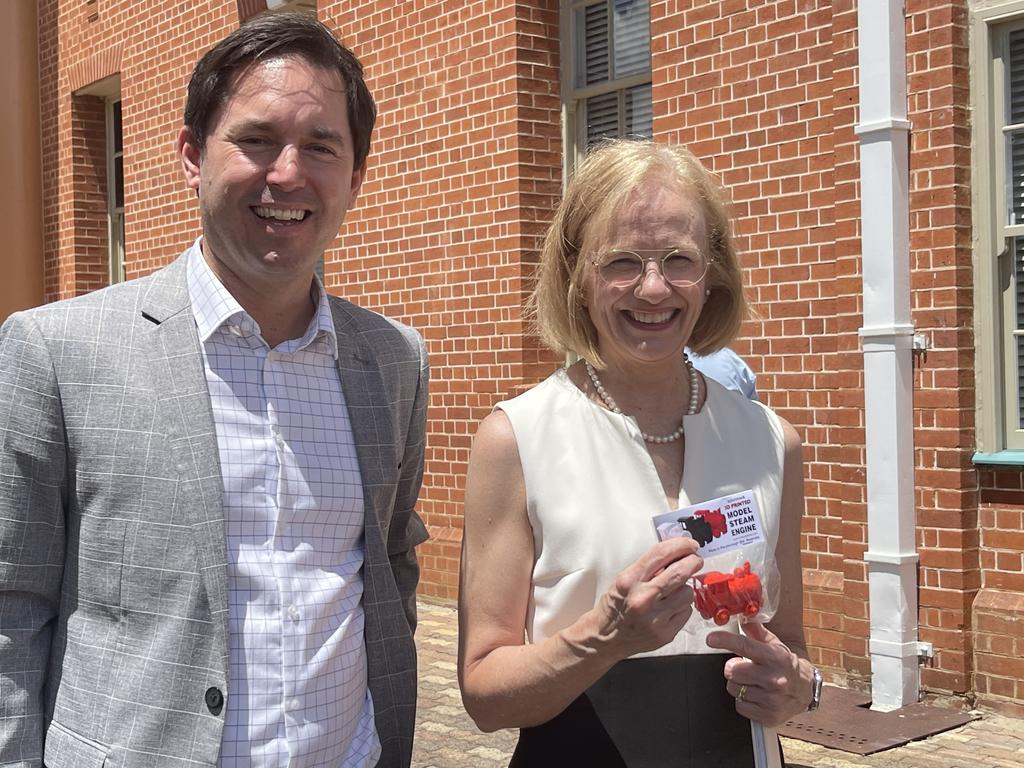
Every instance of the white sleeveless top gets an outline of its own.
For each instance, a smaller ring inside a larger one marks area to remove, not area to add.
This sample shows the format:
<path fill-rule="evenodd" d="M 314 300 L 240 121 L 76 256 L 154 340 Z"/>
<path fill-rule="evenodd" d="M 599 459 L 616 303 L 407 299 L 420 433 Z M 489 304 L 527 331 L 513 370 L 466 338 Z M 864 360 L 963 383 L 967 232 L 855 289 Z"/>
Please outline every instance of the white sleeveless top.
<path fill-rule="evenodd" d="M 534 563 L 526 629 L 529 642 L 537 643 L 557 633 L 595 606 L 619 573 L 658 542 L 651 516 L 671 510 L 637 424 L 632 417 L 612 412 L 593 402 L 560 369 L 523 395 L 496 405 L 509 416 L 515 435 L 525 480 L 528 515 L 534 538 Z M 765 406 L 726 389 L 706 376 L 707 400 L 699 413 L 684 417 L 686 447 L 679 499 L 680 508 L 739 491 L 753 490 L 762 514 L 769 553 L 774 554 L 778 535 L 784 456 L 784 435 L 780 419 Z M 695 610 L 688 623 L 672 642 L 644 656 L 721 653 L 704 645 L 706 633 L 718 629 L 737 631 L 735 619 L 724 628 L 702 619 Z"/>

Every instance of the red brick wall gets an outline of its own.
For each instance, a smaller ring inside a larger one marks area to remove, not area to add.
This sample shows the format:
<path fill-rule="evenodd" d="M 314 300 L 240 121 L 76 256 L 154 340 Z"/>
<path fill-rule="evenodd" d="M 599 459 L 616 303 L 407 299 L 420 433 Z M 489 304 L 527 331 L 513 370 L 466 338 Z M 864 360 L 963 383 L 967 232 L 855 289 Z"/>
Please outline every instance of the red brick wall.
<path fill-rule="evenodd" d="M 1024 716 L 1024 582 L 1024 562 L 1024 472 L 1013 467 L 999 470 L 986 469 L 980 473 L 980 508 L 978 512 L 981 585 L 970 614 L 974 671 L 973 690 L 981 704 L 1018 716 Z"/>
<path fill-rule="evenodd" d="M 319 14 L 363 60 L 381 112 L 361 201 L 325 262 L 329 290 L 407 321 L 424 332 L 433 363 L 426 479 L 420 507 L 434 538 L 421 549 L 424 595 L 455 596 L 464 476 L 472 435 L 494 402 L 543 377 L 555 362 L 528 333 L 521 314 L 543 230 L 560 191 L 558 0 L 491 0 L 475 3 L 321 0 Z M 758 318 L 750 321 L 736 347 L 758 372 L 762 398 L 797 427 L 805 442 L 807 512 L 803 527 L 806 617 L 812 657 L 836 681 L 863 688 L 869 684 L 865 476 L 859 179 L 857 125 L 857 5 L 854 0 L 656 0 L 651 4 L 655 137 L 689 144 L 734 192 L 738 237 Z M 922 679 L 927 690 L 977 696 L 982 703 L 1020 713 L 1024 703 L 1020 629 L 1024 614 L 1021 518 L 1024 501 L 1022 472 L 973 468 L 974 410 L 966 0 L 907 0 L 907 61 L 909 82 L 912 304 L 915 329 L 930 334 L 934 348 L 915 360 L 915 435 L 921 636 L 936 648 Z M 127 272 L 136 277 L 170 261 L 198 234 L 197 215 L 172 151 L 188 76 L 199 55 L 260 5 L 253 0 L 100 0 L 41 0 L 39 14 L 47 296 L 52 299 L 92 289 L 105 280 L 102 165 L 96 159 L 103 131 L 97 101 L 74 92 L 108 75 L 120 74 L 124 118 Z"/>
<path fill-rule="evenodd" d="M 433 367 L 425 486 L 419 506 L 433 538 L 421 550 L 424 595 L 455 598 L 462 525 L 461 506 L 469 448 L 477 425 L 493 406 L 525 381 L 537 381 L 554 363 L 531 343 L 523 344 L 522 307 L 543 228 L 560 193 L 560 160 L 557 3 L 495 0 L 467 5 L 438 2 L 322 2 L 320 13 L 362 59 L 381 113 L 371 154 L 369 178 L 341 239 L 342 247 L 327 254 L 330 290 L 412 324 L 425 335 Z"/>
<path fill-rule="evenodd" d="M 921 638 L 934 644 L 935 658 L 922 673 L 922 683 L 926 688 L 964 693 L 972 690 L 972 658 L 971 607 L 980 586 L 977 473 L 970 460 L 974 450 L 973 311 L 970 186 L 970 142 L 968 101 L 967 16 L 965 2 L 915 0 L 907 3 L 908 116 L 913 125 L 911 149 L 911 251 L 913 320 L 917 331 L 929 334 L 934 347 L 915 364 L 915 434 Z"/>
<path fill-rule="evenodd" d="M 866 637 L 864 576 L 856 573 L 863 550 L 865 510 L 863 499 L 863 443 L 861 369 L 857 332 L 860 322 L 859 242 L 856 237 L 856 160 L 843 155 L 842 144 L 853 144 L 856 52 L 850 32 L 856 28 L 856 10 L 832 2 L 701 2 L 680 0 L 652 5 L 653 82 L 656 138 L 689 145 L 722 179 L 733 195 L 738 244 L 757 318 L 747 323 L 736 348 L 757 372 L 761 398 L 797 428 L 804 440 L 807 507 L 802 536 L 807 585 L 807 633 L 814 660 L 840 678 L 848 668 L 851 623 Z M 863 638 L 852 654 L 864 656 Z"/>
<path fill-rule="evenodd" d="M 852 128 L 856 124 L 858 95 L 857 6 L 852 0 L 833 8 L 834 91 L 833 112 L 835 139 L 835 239 L 833 284 L 830 291 L 834 298 L 834 321 L 826 324 L 825 332 L 833 336 L 831 353 L 824 362 L 820 383 L 826 394 L 825 442 L 833 447 L 823 458 L 818 469 L 826 516 L 838 535 L 828 541 L 831 557 L 825 562 L 819 559 L 817 566 L 842 575 L 841 614 L 829 617 L 835 627 L 834 648 L 842 662 L 837 677 L 842 681 L 844 669 L 849 686 L 863 688 L 869 676 L 868 641 L 867 568 L 862 559 L 867 547 L 864 429 L 863 362 L 857 333 L 862 321 L 860 245 L 859 164 L 858 142 Z"/>

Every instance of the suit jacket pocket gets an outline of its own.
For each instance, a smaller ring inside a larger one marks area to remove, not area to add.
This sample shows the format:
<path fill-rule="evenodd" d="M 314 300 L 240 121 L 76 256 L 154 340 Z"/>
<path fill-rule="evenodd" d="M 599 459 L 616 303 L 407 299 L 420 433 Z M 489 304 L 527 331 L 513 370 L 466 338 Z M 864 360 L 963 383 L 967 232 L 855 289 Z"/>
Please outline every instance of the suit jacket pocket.
<path fill-rule="evenodd" d="M 104 768 L 109 748 L 78 734 L 53 720 L 48 728 L 44 743 L 44 768 Z"/>
<path fill-rule="evenodd" d="M 392 521 L 391 530 L 389 530 L 389 539 L 387 543 L 387 551 L 389 556 L 408 552 L 429 539 L 430 535 L 420 517 L 413 510 L 410 514 L 404 531 L 394 530 L 397 521 Z"/>

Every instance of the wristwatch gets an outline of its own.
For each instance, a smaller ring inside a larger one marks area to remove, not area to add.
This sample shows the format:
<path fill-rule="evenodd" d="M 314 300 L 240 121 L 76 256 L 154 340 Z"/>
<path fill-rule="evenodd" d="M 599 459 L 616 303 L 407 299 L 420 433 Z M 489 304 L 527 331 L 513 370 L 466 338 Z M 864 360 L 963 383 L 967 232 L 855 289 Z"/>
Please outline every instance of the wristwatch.
<path fill-rule="evenodd" d="M 815 710 L 819 707 L 821 700 L 823 680 L 820 670 L 816 667 L 812 667 L 812 696 L 806 711 L 811 712 Z"/>

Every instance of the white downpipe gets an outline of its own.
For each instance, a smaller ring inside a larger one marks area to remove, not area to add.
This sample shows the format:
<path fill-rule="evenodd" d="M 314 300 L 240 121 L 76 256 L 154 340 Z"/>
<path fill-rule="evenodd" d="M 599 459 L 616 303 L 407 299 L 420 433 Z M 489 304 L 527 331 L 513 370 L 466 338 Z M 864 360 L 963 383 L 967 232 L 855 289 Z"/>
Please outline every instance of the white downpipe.
<path fill-rule="evenodd" d="M 905 17 L 901 0 L 862 0 L 858 3 L 860 123 L 854 128 L 860 142 L 864 324 L 860 331 L 864 354 L 868 543 L 865 559 L 868 567 L 873 710 L 888 711 L 919 700 L 917 624 L 917 561 L 915 530 L 912 374 L 912 329 L 910 314 L 909 228 L 909 126 L 906 109 Z"/>

